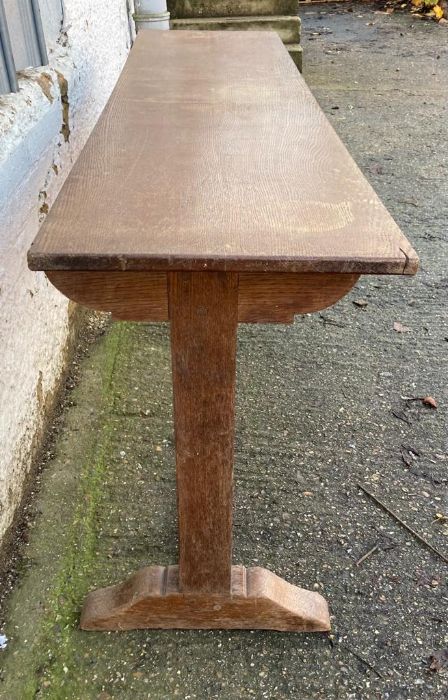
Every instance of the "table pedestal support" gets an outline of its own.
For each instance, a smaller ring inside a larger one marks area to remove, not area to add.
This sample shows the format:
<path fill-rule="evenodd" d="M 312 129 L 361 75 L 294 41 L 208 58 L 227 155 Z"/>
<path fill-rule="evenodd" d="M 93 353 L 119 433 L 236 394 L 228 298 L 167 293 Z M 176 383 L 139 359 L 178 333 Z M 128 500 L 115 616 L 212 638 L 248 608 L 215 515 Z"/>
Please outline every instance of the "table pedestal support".
<path fill-rule="evenodd" d="M 295 587 L 267 570 L 231 565 L 232 539 L 232 503 L 236 335 L 238 319 L 238 277 L 237 273 L 169 272 L 168 284 L 173 374 L 179 528 L 179 566 L 142 568 L 124 583 L 94 591 L 87 596 L 81 618 L 81 628 L 92 630 L 108 630 L 142 628 L 264 629 L 299 631 L 327 631 L 330 627 L 327 602 L 317 593 Z"/>

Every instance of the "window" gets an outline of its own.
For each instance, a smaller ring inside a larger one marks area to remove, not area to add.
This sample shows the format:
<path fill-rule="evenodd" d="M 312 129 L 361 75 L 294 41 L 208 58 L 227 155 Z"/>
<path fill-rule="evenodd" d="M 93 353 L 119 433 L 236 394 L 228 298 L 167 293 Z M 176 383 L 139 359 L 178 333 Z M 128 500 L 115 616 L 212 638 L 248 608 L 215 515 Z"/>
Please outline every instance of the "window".
<path fill-rule="evenodd" d="M 16 72 L 28 67 L 34 67 L 48 64 L 48 59 L 39 4 L 39 0 L 0 0 L 0 93 L 14 92 L 18 90 Z"/>

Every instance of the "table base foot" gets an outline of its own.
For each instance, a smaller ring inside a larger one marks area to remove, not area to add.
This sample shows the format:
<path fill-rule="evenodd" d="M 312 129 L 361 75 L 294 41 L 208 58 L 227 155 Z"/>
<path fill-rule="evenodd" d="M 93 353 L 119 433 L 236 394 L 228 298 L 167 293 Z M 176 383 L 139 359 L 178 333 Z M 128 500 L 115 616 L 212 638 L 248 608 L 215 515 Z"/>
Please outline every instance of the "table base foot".
<path fill-rule="evenodd" d="M 80 627 L 85 630 L 121 630 L 145 628 L 172 629 L 266 629 L 282 631 L 301 631 L 314 632 L 331 630 L 327 603 L 320 594 L 293 586 L 273 573 L 260 567 L 250 568 L 232 566 L 231 594 L 208 592 L 206 580 L 203 591 L 179 592 L 177 566 L 151 566 L 139 570 L 123 583 L 94 591 L 87 596 L 81 616 Z"/>

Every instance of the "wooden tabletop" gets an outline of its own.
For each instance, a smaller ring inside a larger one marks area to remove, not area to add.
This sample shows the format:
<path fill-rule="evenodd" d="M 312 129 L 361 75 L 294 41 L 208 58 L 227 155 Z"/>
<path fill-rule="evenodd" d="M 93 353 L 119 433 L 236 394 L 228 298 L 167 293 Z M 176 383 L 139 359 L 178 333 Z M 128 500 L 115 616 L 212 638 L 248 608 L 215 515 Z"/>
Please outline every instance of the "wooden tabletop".
<path fill-rule="evenodd" d="M 111 98 L 62 189 L 29 252 L 29 266 L 35 270 L 197 270 L 319 272 L 414 274 L 418 264 L 418 257 L 341 143 L 297 70 L 276 33 L 263 32 L 141 31 Z"/>

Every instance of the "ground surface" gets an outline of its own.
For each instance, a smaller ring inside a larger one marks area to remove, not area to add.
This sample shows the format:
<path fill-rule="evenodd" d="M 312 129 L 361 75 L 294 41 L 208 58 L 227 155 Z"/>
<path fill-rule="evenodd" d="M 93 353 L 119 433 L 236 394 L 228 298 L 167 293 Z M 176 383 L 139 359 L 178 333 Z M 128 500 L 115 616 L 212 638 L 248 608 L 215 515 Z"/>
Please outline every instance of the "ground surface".
<path fill-rule="evenodd" d="M 304 12 L 305 77 L 347 146 L 421 256 L 421 271 L 416 278 L 363 279 L 346 299 L 323 314 L 298 318 L 293 326 L 241 326 L 239 334 L 238 424 L 236 450 L 235 562 L 264 565 L 293 582 L 321 591 L 332 605 L 333 636 L 235 632 L 179 632 L 81 633 L 76 624 L 86 590 L 117 581 L 141 565 L 176 561 L 176 524 L 168 334 L 166 326 L 114 324 L 95 345 L 81 367 L 81 380 L 69 398 L 63 426 L 46 466 L 22 560 L 19 582 L 9 600 L 3 632 L 9 638 L 6 650 L 0 652 L 2 668 L 1 697 L 10 700 L 44 699 L 197 698 L 397 699 L 447 697 L 447 671 L 430 671 L 428 657 L 448 647 L 446 565 L 358 489 L 357 482 L 363 483 L 402 519 L 442 551 L 447 552 L 447 525 L 433 522 L 436 513 L 446 513 L 447 453 L 447 246 L 448 34 L 442 27 L 396 15 L 376 14 L 366 6 L 323 7 Z M 435 396 L 437 411 L 401 397 Z M 397 320 L 411 329 L 403 334 L 392 329 Z M 377 545 L 378 549 L 357 567 L 355 562 Z M 367 307 L 353 304 L 363 298 Z"/>

